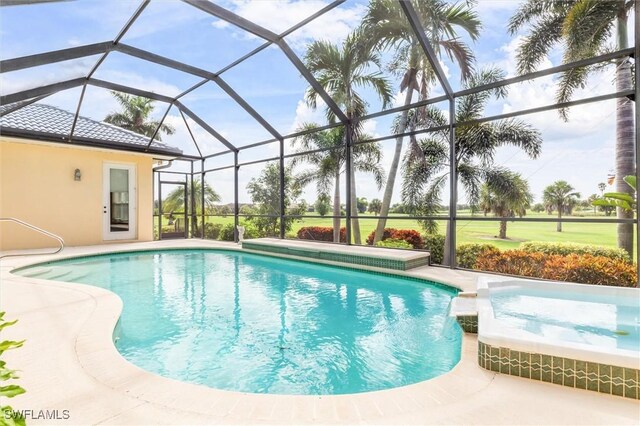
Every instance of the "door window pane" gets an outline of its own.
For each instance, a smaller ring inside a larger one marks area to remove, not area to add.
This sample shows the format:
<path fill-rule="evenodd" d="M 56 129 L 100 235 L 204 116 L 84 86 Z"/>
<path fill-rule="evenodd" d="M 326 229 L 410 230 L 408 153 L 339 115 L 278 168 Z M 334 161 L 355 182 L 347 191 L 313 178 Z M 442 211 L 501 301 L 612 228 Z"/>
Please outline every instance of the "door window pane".
<path fill-rule="evenodd" d="M 111 232 L 125 232 L 129 230 L 129 171 L 124 169 L 110 169 L 110 228 Z"/>

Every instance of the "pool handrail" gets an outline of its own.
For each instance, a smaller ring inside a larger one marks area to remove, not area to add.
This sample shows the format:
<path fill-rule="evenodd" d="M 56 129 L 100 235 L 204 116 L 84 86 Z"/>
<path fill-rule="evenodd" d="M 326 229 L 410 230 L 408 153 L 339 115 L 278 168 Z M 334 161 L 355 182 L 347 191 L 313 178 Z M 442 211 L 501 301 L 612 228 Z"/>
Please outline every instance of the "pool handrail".
<path fill-rule="evenodd" d="M 53 252 L 24 253 L 6 254 L 0 255 L 0 259 L 7 257 L 16 256 L 44 255 L 49 255 L 56 254 L 62 251 L 65 247 L 63 238 L 57 235 L 36 226 L 28 223 L 19 219 L 11 217 L 0 217 L 0 222 L 13 222 L 40 233 L 53 239 L 57 240 L 60 246 Z"/>

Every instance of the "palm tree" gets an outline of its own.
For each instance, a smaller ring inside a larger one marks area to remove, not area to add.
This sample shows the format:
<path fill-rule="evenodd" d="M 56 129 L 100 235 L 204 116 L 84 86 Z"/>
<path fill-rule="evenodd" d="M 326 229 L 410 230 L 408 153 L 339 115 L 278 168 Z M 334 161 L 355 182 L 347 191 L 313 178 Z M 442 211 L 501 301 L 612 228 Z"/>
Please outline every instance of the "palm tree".
<path fill-rule="evenodd" d="M 409 23 L 397 0 L 372 0 L 362 23 L 362 30 L 376 49 L 393 52 L 389 67 L 392 73 L 401 78 L 400 89 L 402 93 L 406 90 L 404 104 L 409 106 L 412 102 L 414 91 L 418 93 L 419 100 L 427 99 L 429 95 L 429 87 L 435 80 L 433 71 L 415 33 Z M 476 13 L 465 4 L 450 4 L 442 0 L 422 0 L 413 4 L 425 29 L 426 34 L 438 55 L 444 52 L 459 65 L 463 80 L 470 76 L 472 70 L 473 54 L 470 48 L 456 36 L 459 31 L 466 33 L 474 42 L 479 35 L 481 25 Z M 378 222 L 373 243 L 380 241 L 385 227 L 402 152 L 404 137 L 396 137 L 396 145 L 384 192 L 380 213 L 381 217 Z M 404 110 L 396 133 L 404 133 L 407 128 L 414 130 L 415 121 L 408 120 L 410 110 Z M 419 108 L 423 113 L 425 108 Z"/>
<path fill-rule="evenodd" d="M 498 148 L 502 146 L 513 146 L 522 149 L 530 158 L 535 159 L 540 155 L 542 144 L 541 133 L 520 119 L 509 119 L 480 123 L 473 121 L 483 117 L 485 106 L 493 96 L 502 97 L 506 96 L 506 89 L 502 87 L 493 90 L 476 93 L 459 98 L 456 104 L 455 118 L 457 122 L 455 144 L 455 161 L 459 182 L 468 195 L 469 203 L 472 207 L 477 206 L 482 182 L 490 182 L 498 178 L 502 170 L 493 166 L 493 159 Z M 428 216 L 437 214 L 441 207 L 442 192 L 449 178 L 449 135 L 448 131 L 430 133 L 428 137 L 412 141 L 403 161 L 403 177 L 402 196 L 403 202 L 410 213 Z M 503 79 L 504 72 L 497 69 L 488 69 L 472 74 L 464 84 L 465 88 L 475 87 Z M 426 113 L 416 121 L 417 128 L 429 128 L 447 124 L 447 118 L 441 110 L 431 106 Z M 448 226 L 445 244 L 444 264 L 450 264 L 449 249 L 451 241 Z M 436 232 L 436 222 L 432 220 L 420 220 L 422 226 L 430 233 Z M 396 125 L 400 125 L 401 116 L 396 121 Z M 407 120 L 413 119 L 410 113 Z"/>
<path fill-rule="evenodd" d="M 609 50 L 610 37 L 615 28 L 616 49 L 621 50 L 629 47 L 628 32 L 628 18 L 634 6 L 634 0 L 595 1 L 591 0 L 526 0 L 510 20 L 509 29 L 513 35 L 526 24 L 531 24 L 531 29 L 518 51 L 518 69 L 521 74 L 532 72 L 555 46 L 564 46 L 564 62 L 570 62 L 594 56 Z M 634 123 L 634 106 L 627 98 L 618 98 L 616 112 L 616 192 L 632 195 L 632 191 L 625 183 L 622 177 L 635 174 Z M 567 102 L 577 88 L 583 87 L 590 73 L 602 67 L 595 66 L 578 68 L 564 72 L 560 80 L 557 96 L 557 102 Z M 616 74 L 616 90 L 621 92 L 633 88 L 632 66 L 627 57 L 617 61 Z M 618 245 L 631 255 L 633 251 L 633 223 L 617 224 L 618 236 Z M 618 207 L 616 216 L 621 219 L 633 218 L 633 213 Z M 565 108 L 559 112 L 567 120 L 567 112 Z"/>
<path fill-rule="evenodd" d="M 356 88 L 371 87 L 382 102 L 382 107 L 386 108 L 391 101 L 392 95 L 387 79 L 383 77 L 381 73 L 370 69 L 380 67 L 380 57 L 362 37 L 366 35 L 360 31 L 356 31 L 345 40 L 342 46 L 338 47 L 327 41 L 315 41 L 309 45 L 305 57 L 306 66 L 314 75 L 318 82 L 344 112 L 350 122 L 355 124 L 349 127 L 354 132 L 350 136 L 351 141 L 359 140 L 362 126 L 360 122 L 353 120 L 365 115 L 367 106 L 366 101 L 357 93 Z M 351 169 L 350 186 L 352 227 L 355 244 L 361 244 L 361 237 L 358 219 L 355 174 L 355 164 Z M 308 87 L 306 94 L 306 100 L 309 106 L 316 108 L 319 95 L 312 87 Z M 326 111 L 329 122 L 334 123 L 338 120 L 331 109 L 327 108 Z"/>
<path fill-rule="evenodd" d="M 329 196 L 333 186 L 333 242 L 340 242 L 341 201 L 340 196 L 340 188 L 341 176 L 345 173 L 346 159 L 346 150 L 344 146 L 344 127 L 338 127 L 332 129 L 308 133 L 294 138 L 293 143 L 298 153 L 308 152 L 292 158 L 292 167 L 301 164 L 309 164 L 313 167 L 296 176 L 298 181 L 303 187 L 312 182 L 316 182 L 318 196 Z M 380 164 L 382 155 L 380 143 L 354 144 L 352 151 L 354 171 L 372 173 L 379 190 L 382 186 L 385 178 L 384 171 Z M 316 124 L 305 124 L 298 131 L 311 130 L 319 126 Z M 359 135 L 363 139 L 370 139 L 373 137 L 366 135 Z M 310 152 L 306 151 L 323 150 L 319 152 Z"/>
<path fill-rule="evenodd" d="M 495 217 L 507 218 L 517 216 L 521 217 L 526 215 L 526 210 L 530 207 L 533 200 L 533 196 L 530 191 L 529 184 L 519 173 L 515 173 L 507 170 L 499 170 L 498 168 L 488 181 L 482 186 L 480 191 L 479 206 L 485 213 L 494 213 Z M 500 221 L 499 236 L 500 239 L 507 239 L 507 219 Z"/>
<path fill-rule="evenodd" d="M 182 187 L 178 187 L 169 193 L 166 198 L 162 202 L 163 211 L 173 212 L 183 210 L 185 205 L 185 191 Z M 205 181 L 205 212 L 213 210 L 215 207 L 215 203 L 219 202 L 221 199 L 218 193 Z M 202 211 L 202 186 L 200 180 L 194 180 L 193 187 L 194 193 L 195 213 L 199 215 Z"/>
<path fill-rule="evenodd" d="M 563 214 L 570 205 L 575 205 L 580 195 L 579 193 L 574 191 L 574 188 L 565 181 L 561 180 L 562 181 L 557 181 L 545 188 L 543 192 L 543 203 L 551 209 L 556 209 L 558 214 L 558 219 L 561 219 Z M 562 222 L 557 222 L 557 232 L 562 232 Z"/>
<path fill-rule="evenodd" d="M 161 141 L 160 131 L 170 135 L 175 134 L 175 129 L 168 124 L 157 121 L 149 121 L 149 117 L 155 108 L 153 100 L 139 96 L 133 96 L 119 92 L 111 91 L 111 93 L 116 99 L 121 106 L 122 110 L 118 112 L 111 113 L 105 117 L 104 122 L 147 136 L 152 137 L 159 125 L 160 127 L 159 131 L 155 138 L 156 140 Z"/>

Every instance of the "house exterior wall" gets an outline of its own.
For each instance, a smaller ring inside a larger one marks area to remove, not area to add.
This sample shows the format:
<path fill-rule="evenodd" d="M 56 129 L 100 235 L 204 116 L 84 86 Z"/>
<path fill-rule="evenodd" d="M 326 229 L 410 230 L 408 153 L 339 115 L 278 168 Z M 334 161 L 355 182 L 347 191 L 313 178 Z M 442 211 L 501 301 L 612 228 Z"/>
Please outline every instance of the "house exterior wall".
<path fill-rule="evenodd" d="M 137 241 L 149 241 L 153 239 L 153 208 L 152 177 L 153 157 L 146 155 L 84 147 L 70 146 L 0 136 L 0 217 L 14 217 L 61 236 L 67 246 L 91 245 L 122 241 L 103 241 L 103 163 L 135 164 L 136 168 L 137 192 Z M 13 223 L 1 222 L 0 227 L 0 250 L 54 247 L 57 243 L 53 240 Z M 81 169 L 81 181 L 74 181 L 74 169 Z"/>

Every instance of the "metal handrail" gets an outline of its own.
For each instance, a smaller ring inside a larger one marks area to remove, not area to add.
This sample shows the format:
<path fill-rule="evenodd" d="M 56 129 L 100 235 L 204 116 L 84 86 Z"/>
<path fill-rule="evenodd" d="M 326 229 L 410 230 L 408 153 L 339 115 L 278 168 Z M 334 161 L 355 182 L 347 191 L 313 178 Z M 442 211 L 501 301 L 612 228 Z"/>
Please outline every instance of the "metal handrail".
<path fill-rule="evenodd" d="M 28 228 L 36 231 L 44 235 L 52 238 L 57 240 L 60 246 L 55 252 L 49 252 L 13 254 L 9 254 L 1 255 L 0 258 L 15 256 L 44 255 L 56 254 L 62 251 L 65 247 L 63 239 L 59 236 L 50 232 L 18 219 L 10 217 L 0 218 L 0 222 L 13 222 L 21 225 Z"/>

